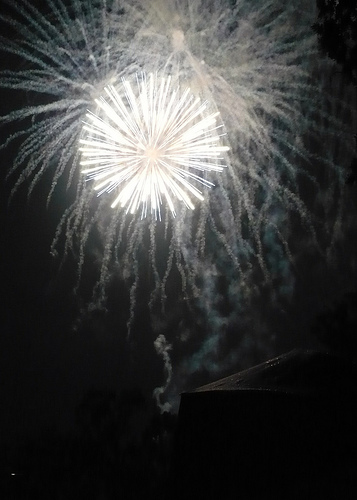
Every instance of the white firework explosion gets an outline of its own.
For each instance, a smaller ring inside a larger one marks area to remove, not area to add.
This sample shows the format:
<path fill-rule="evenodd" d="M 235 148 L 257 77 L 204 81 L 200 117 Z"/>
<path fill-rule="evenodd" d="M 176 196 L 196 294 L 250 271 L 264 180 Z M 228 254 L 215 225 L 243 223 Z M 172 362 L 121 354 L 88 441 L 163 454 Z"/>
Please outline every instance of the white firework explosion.
<path fill-rule="evenodd" d="M 190 210 L 195 208 L 188 193 L 192 193 L 197 199 L 203 201 L 202 192 L 191 183 L 194 181 L 211 188 L 214 184 L 201 175 L 213 171 L 220 172 L 224 169 L 220 164 L 220 154 L 227 151 L 229 147 L 220 145 L 219 129 L 223 126 L 215 124 L 219 111 L 203 117 L 208 102 L 201 103 L 199 98 L 194 99 L 188 88 L 180 95 L 179 90 L 172 88 L 170 77 L 159 79 L 151 73 L 149 80 L 144 76 L 138 85 L 139 95 L 136 96 L 129 82 L 123 80 L 125 99 L 121 97 L 114 86 L 104 88 L 110 102 L 102 98 L 95 102 L 104 114 L 104 119 L 92 113 L 87 113 L 87 119 L 91 122 L 84 126 L 86 138 L 80 140 L 82 157 L 81 165 L 87 167 L 81 172 L 98 182 L 94 188 L 100 196 L 105 192 L 110 193 L 120 187 L 120 192 L 110 207 L 114 208 L 119 204 L 133 214 L 142 206 L 141 217 L 146 218 L 148 202 L 155 217 L 161 219 L 160 206 L 164 197 L 174 217 L 176 213 L 172 196 L 183 202 Z"/>
<path fill-rule="evenodd" d="M 17 33 L 12 38 L 0 40 L 0 49 L 23 60 L 21 69 L 3 72 L 0 86 L 28 93 L 36 102 L 1 117 L 1 123 L 25 121 L 3 146 L 16 140 L 18 151 L 11 173 L 18 175 L 17 185 L 30 179 L 30 192 L 48 169 L 54 172 L 49 201 L 60 179 L 68 175 L 68 185 L 76 185 L 76 197 L 62 217 L 54 243 L 55 249 L 62 233 L 66 235 L 64 255 L 73 247 L 79 254 L 79 272 L 91 250 L 90 237 L 97 229 L 104 241 L 95 299 L 98 303 L 105 299 L 112 277 L 118 274 L 128 283 L 131 306 L 129 326 L 133 323 L 137 291 L 148 276 L 153 283 L 150 304 L 174 288 L 174 297 L 194 298 L 207 315 L 207 342 L 202 342 L 202 352 L 211 352 L 217 344 L 208 333 L 214 330 L 216 339 L 238 315 L 239 304 L 269 279 L 291 294 L 290 220 L 298 218 L 312 233 L 314 228 L 300 189 L 301 178 L 317 196 L 320 188 L 313 172 L 316 163 L 324 167 L 332 195 L 340 189 L 342 176 L 334 148 L 329 148 L 339 135 L 347 164 L 354 145 L 344 137 L 350 118 L 344 107 L 325 94 L 320 76 L 332 72 L 328 62 L 319 62 L 316 40 L 310 28 L 314 21 L 310 0 L 295 3 L 288 0 L 117 0 L 47 0 L 49 11 L 45 16 L 27 2 L 9 3 L 15 10 L 15 18 L 0 17 Z M 212 125 L 203 122 L 202 134 L 193 138 L 205 149 L 204 168 L 194 153 L 183 166 L 181 151 L 159 153 L 148 138 L 157 135 L 167 144 L 168 121 L 159 119 L 160 107 L 153 96 L 149 119 L 145 96 L 160 95 L 160 84 L 150 77 L 148 87 L 139 98 L 117 99 L 123 77 L 129 93 L 129 84 L 140 73 L 163 75 L 168 107 L 174 92 L 165 80 L 170 74 L 177 88 L 189 88 L 194 96 L 210 103 L 210 115 L 197 104 L 197 124 L 218 112 L 228 136 L 222 146 Z M 222 166 L 216 155 L 225 146 L 229 146 L 227 165 L 217 176 L 216 186 L 197 203 L 194 212 L 186 207 L 190 202 L 174 204 L 174 192 L 185 199 L 192 188 L 193 178 L 206 184 L 213 180 L 196 172 L 197 161 L 204 170 L 220 170 Z M 79 171 L 81 158 L 99 169 L 89 173 L 97 183 L 97 192 L 119 188 L 119 205 L 112 209 L 107 205 L 112 196 L 93 197 L 93 191 Z M 126 178 L 121 145 L 125 139 L 135 170 L 130 170 L 131 180 Z M 220 282 L 225 281 L 225 299 L 231 311 L 223 320 L 218 310 L 222 294 Z M 160 180 L 142 174 L 147 164 L 156 177 L 164 162 L 169 164 Z M 181 280 L 181 292 L 177 292 L 169 278 L 177 273 Z M 109 142 L 115 149 L 115 166 L 111 167 L 108 158 Z M 333 223 L 326 228 L 326 239 L 331 241 L 335 227 Z M 136 112 L 141 131 L 129 128 Z M 334 113 L 338 107 L 342 109 L 344 126 Z M 169 211 L 163 205 L 159 216 L 160 196 L 167 200 Z M 176 330 L 181 318 L 173 325 L 173 337 L 182 337 Z M 149 206 L 155 216 L 142 220 Z M 108 115 L 110 103 L 115 110 L 115 117 Z M 80 140 L 95 141 L 96 145 L 80 144 Z M 101 155 L 106 150 L 104 164 L 96 155 Z M 154 127 L 163 127 L 159 134 L 153 133 Z M 90 130 L 81 130 L 86 119 Z M 110 94 L 103 101 L 105 87 Z M 104 140 L 106 145 L 98 148 L 98 142 Z M 329 205 L 320 204 L 327 213 Z"/>

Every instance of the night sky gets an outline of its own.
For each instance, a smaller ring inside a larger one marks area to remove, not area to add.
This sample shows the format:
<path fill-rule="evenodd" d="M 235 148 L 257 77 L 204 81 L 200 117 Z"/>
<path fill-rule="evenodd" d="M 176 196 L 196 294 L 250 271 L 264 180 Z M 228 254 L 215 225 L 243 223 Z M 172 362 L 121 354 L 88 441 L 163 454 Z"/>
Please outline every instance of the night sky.
<path fill-rule="evenodd" d="M 71 195 L 61 183 L 46 209 L 46 199 L 51 185 L 51 174 L 46 173 L 29 197 L 26 183 L 20 186 L 10 199 L 11 191 L 17 179 L 16 174 L 6 178 L 17 143 L 1 151 L 0 238 L 1 299 L 0 372 L 0 442 L 15 442 L 23 436 L 32 436 L 44 429 L 54 427 L 65 431 L 73 428 L 76 408 L 90 389 L 112 390 L 118 393 L 125 389 L 139 389 L 148 401 L 148 411 L 154 404 L 152 396 L 153 389 L 165 382 L 164 360 L 155 352 L 154 341 L 157 336 L 145 304 L 145 292 L 139 299 L 137 315 L 131 339 L 126 338 L 126 323 L 129 306 L 128 293 L 118 279 L 113 281 L 108 299 L 108 312 L 87 313 L 94 273 L 98 267 L 95 248 L 89 264 L 85 269 L 79 290 L 74 294 L 77 264 L 75 252 L 62 263 L 61 255 L 51 256 L 50 249 L 57 225 Z M 328 259 L 326 241 L 318 248 L 312 243 L 310 235 L 297 222 L 290 232 L 294 261 L 286 272 L 289 294 L 280 287 L 262 287 L 249 303 L 239 304 L 223 339 L 207 338 L 202 317 L 196 323 L 194 313 L 190 316 L 183 304 L 167 303 L 167 316 L 160 320 L 166 327 L 167 340 L 179 346 L 171 352 L 174 374 L 167 396 L 176 412 L 179 401 L 179 393 L 264 361 L 295 347 L 319 347 L 317 340 L 311 336 L 310 329 L 316 315 L 328 309 L 346 293 L 355 290 L 357 237 L 356 186 L 346 186 L 343 196 L 343 213 L 339 218 L 340 228 L 336 242 Z M 1 116 L 26 102 L 26 96 L 1 88 Z M 16 128 L 15 124 L 0 127 L 1 142 Z M 189 340 L 180 343 L 176 340 L 188 330 L 192 331 Z M 1 67 L 13 64 L 10 57 L 1 55 Z M 324 239 L 323 225 L 318 223 L 318 238 Z M 212 347 L 214 354 L 209 354 L 210 341 L 216 347 Z M 221 280 L 223 297 L 225 280 Z M 327 216 L 334 217 L 334 208 Z M 225 313 L 223 298 L 222 317 Z"/>

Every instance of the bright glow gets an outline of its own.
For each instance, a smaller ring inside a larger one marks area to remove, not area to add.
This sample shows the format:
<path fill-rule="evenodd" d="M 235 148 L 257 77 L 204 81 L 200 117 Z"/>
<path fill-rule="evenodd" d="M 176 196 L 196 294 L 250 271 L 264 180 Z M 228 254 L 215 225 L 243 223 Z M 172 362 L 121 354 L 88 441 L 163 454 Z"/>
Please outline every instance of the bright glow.
<path fill-rule="evenodd" d="M 106 87 L 105 91 L 109 99 L 102 98 L 95 100 L 101 114 L 87 113 L 88 122 L 83 128 L 85 138 L 80 140 L 82 157 L 81 165 L 86 168 L 82 171 L 88 178 L 97 181 L 94 188 L 100 196 L 105 192 L 110 193 L 119 187 L 119 192 L 111 206 L 116 207 L 119 203 L 127 212 L 135 213 L 142 205 L 141 218 L 146 217 L 149 203 L 156 219 L 161 219 L 160 206 L 164 196 L 172 214 L 176 215 L 174 198 L 180 199 L 189 209 L 195 209 L 189 193 L 199 200 L 203 200 L 202 192 L 191 182 L 195 181 L 207 187 L 212 187 L 213 183 L 205 178 L 205 173 L 213 171 L 220 172 L 224 169 L 220 164 L 220 154 L 230 148 L 220 145 L 220 130 L 222 126 L 215 123 L 220 112 L 206 114 L 208 103 L 194 97 L 188 87 L 183 93 L 173 88 L 170 77 L 159 78 L 151 73 L 148 79 L 145 74 L 137 84 L 137 95 L 129 82 L 123 79 L 122 87 L 124 98 L 113 85 Z"/>

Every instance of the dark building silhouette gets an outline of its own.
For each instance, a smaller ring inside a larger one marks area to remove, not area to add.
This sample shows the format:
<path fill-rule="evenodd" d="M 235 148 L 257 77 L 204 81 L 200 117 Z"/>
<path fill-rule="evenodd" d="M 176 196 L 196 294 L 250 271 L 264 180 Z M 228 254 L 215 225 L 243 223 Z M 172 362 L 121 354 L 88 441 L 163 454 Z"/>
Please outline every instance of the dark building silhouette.
<path fill-rule="evenodd" d="M 173 490 L 178 498 L 188 498 L 203 499 L 303 499 L 318 499 L 357 498 L 356 399 L 356 366 L 341 358 L 321 353 L 296 350 L 255 367 L 183 394 L 181 400 L 176 446 L 173 467 Z"/>

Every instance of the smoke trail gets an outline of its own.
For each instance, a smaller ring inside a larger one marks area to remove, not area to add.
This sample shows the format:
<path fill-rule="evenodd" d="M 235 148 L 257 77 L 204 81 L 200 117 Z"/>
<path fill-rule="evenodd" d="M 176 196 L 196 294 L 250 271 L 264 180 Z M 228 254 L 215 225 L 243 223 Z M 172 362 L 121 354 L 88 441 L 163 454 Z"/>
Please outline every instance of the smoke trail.
<path fill-rule="evenodd" d="M 171 405 L 169 402 L 161 403 L 161 397 L 165 392 L 169 386 L 172 376 L 172 366 L 170 357 L 169 352 L 173 347 L 167 341 L 164 335 L 160 334 L 154 342 L 154 346 L 156 351 L 159 356 L 161 356 L 164 362 L 164 367 L 166 374 L 166 380 L 164 385 L 154 389 L 153 395 L 161 412 L 162 413 L 171 411 Z"/>

